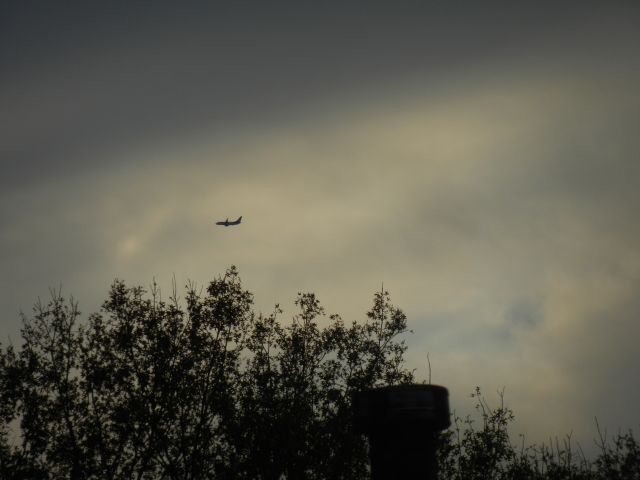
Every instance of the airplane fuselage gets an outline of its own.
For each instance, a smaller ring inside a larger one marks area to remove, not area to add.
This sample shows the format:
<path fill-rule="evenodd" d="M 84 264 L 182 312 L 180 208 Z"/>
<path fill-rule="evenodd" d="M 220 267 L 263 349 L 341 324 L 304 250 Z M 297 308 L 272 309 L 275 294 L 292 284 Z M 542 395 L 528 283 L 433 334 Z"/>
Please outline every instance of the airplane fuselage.
<path fill-rule="evenodd" d="M 222 221 L 216 222 L 216 225 L 224 226 L 226 227 L 231 226 L 238 225 L 241 223 L 242 217 L 241 215 L 236 221 L 229 221 L 228 218 L 224 221 Z"/>

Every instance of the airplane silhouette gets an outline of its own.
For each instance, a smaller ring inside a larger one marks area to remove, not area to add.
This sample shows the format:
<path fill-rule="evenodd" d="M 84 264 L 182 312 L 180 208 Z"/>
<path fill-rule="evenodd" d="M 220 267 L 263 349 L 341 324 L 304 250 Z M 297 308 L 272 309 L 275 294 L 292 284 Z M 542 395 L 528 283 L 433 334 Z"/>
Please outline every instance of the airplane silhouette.
<path fill-rule="evenodd" d="M 220 221 L 216 222 L 216 225 L 219 225 L 227 227 L 229 226 L 238 225 L 241 223 L 242 217 L 241 215 L 236 221 L 232 221 L 230 222 L 228 218 L 224 221 Z"/>

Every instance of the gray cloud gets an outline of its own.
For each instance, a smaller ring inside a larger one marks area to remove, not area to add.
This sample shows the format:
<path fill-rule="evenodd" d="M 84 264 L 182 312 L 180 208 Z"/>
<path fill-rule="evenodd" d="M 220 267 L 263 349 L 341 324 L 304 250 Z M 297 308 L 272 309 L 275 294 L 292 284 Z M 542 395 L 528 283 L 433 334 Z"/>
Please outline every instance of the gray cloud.
<path fill-rule="evenodd" d="M 107 152 L 112 164 L 131 146 L 153 143 L 168 136 L 184 135 L 195 130 L 220 132 L 289 118 L 302 107 L 309 109 L 337 96 L 343 99 L 394 83 L 398 79 L 426 73 L 431 80 L 464 74 L 464 68 L 493 62 L 502 57 L 524 54 L 564 29 L 580 37 L 582 24 L 598 17 L 599 10 L 589 6 L 555 8 L 551 16 L 544 6 L 500 7 L 500 15 L 472 1 L 462 9 L 436 4 L 406 3 L 390 7 L 368 2 L 313 5 L 300 2 L 262 5 L 214 5 L 209 2 L 178 9 L 153 2 L 153 8 L 107 5 L 99 7 L 69 4 L 35 8 L 17 5 L 4 8 L 0 55 L 5 65 L 0 91 L 2 136 L 0 156 L 4 165 L 3 188 L 51 179 L 72 170 L 94 171 L 107 168 L 102 156 Z"/>
<path fill-rule="evenodd" d="M 540 324 L 544 320 L 541 310 L 541 301 L 538 299 L 524 298 L 515 300 L 507 309 L 505 313 L 505 319 L 507 323 L 511 323 L 517 327 L 534 328 Z"/>

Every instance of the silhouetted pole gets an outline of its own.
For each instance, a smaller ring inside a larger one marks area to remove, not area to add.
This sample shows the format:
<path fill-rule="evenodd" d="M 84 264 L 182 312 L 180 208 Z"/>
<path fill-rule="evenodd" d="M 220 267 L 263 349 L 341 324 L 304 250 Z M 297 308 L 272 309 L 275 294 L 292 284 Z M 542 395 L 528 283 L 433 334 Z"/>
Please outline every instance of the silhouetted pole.
<path fill-rule="evenodd" d="M 367 435 L 369 439 L 372 480 L 406 479 L 437 480 L 437 470 L 435 434 L 447 428 L 450 424 L 448 392 L 443 386 L 411 384 L 373 389 L 356 393 L 353 398 L 354 417 L 356 430 Z"/>

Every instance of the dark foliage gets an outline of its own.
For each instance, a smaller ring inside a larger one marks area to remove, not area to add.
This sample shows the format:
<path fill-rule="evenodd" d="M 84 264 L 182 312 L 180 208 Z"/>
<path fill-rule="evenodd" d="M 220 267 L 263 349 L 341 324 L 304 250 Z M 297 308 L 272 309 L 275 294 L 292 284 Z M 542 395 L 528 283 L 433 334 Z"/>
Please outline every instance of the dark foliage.
<path fill-rule="evenodd" d="M 640 480 L 640 446 L 631 432 L 620 433 L 611 441 L 607 441 L 606 434 L 601 434 L 597 442 L 600 452 L 594 461 L 588 461 L 579 445 L 574 446 L 570 435 L 561 441 L 556 440 L 547 444 L 525 446 L 523 438 L 520 446 L 514 445 L 510 440 L 508 428 L 514 418 L 513 412 L 504 406 L 502 392 L 500 392 L 500 406 L 491 408 L 477 387 L 475 393 L 471 395 L 476 401 L 477 416 L 462 418 L 454 415 L 452 427 L 439 437 L 439 461 L 442 479 L 459 480 L 489 479 L 504 480 Z"/>
<path fill-rule="evenodd" d="M 237 270 L 233 267 L 210 284 L 204 293 L 188 285 L 184 301 L 179 303 L 176 292 L 165 302 L 154 285 L 150 292 L 115 281 L 101 310 L 80 324 L 77 304 L 54 291 L 48 304 L 37 303 L 32 318 L 23 317 L 22 347 L 0 349 L 0 479 L 281 479 L 368 479 L 367 441 L 353 432 L 350 399 L 353 392 L 372 387 L 412 382 L 412 374 L 403 367 L 404 343 L 397 337 L 406 331 L 406 316 L 391 304 L 387 292 L 378 292 L 365 322 L 345 324 L 339 316 L 327 317 L 314 294 L 299 294 L 296 303 L 299 311 L 287 325 L 279 322 L 280 308 L 267 316 L 253 313 L 252 294 L 242 289 Z M 452 427 L 438 437 L 441 479 L 640 480 L 640 446 L 630 430 L 611 439 L 598 426 L 600 454 L 591 462 L 567 439 L 542 446 L 514 446 L 507 431 L 514 415 L 503 403 L 492 409 L 478 388 L 474 394 L 478 416 L 461 419 L 454 415 Z"/>
<path fill-rule="evenodd" d="M 279 307 L 269 316 L 253 314 L 251 294 L 243 289 L 234 267 L 212 282 L 203 294 L 189 285 L 184 303 L 179 302 L 175 293 L 165 303 L 154 286 L 150 292 L 115 281 L 100 312 L 81 325 L 76 304 L 54 292 L 50 303 L 35 305 L 33 318 L 24 318 L 23 345 L 17 352 L 10 346 L 0 355 L 0 478 L 91 478 L 154 479 L 253 478 L 260 479 L 367 478 L 366 443 L 351 428 L 350 399 L 352 392 L 364 388 L 412 381 L 412 374 L 403 367 L 404 344 L 397 337 L 407 330 L 405 314 L 390 304 L 387 292 L 376 293 L 366 322 L 346 325 L 338 316 L 327 317 L 314 294 L 299 294 L 296 302 L 299 312 L 287 326 L 279 322 Z"/>

